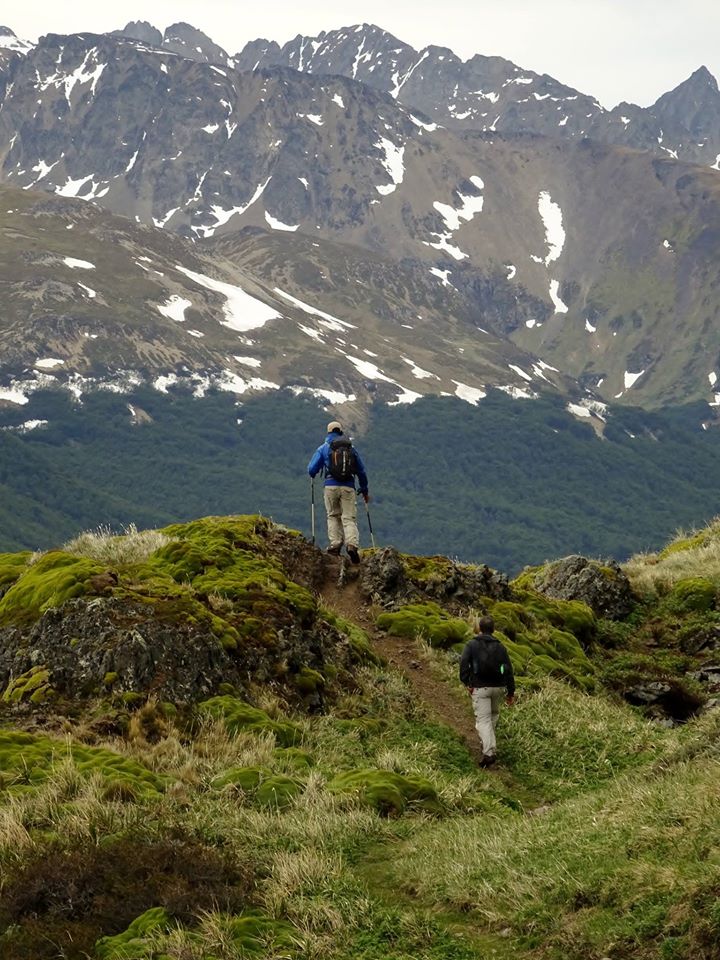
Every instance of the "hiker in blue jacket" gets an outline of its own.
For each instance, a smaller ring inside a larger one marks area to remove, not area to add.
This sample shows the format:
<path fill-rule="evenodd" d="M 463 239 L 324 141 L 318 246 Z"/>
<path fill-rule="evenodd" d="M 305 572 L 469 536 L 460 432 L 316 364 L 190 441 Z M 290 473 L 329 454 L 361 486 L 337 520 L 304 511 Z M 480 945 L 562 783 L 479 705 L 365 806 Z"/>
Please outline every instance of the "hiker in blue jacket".
<path fill-rule="evenodd" d="M 352 564 L 360 563 L 355 477 L 358 481 L 360 492 L 367 504 L 369 500 L 368 480 L 364 465 L 358 452 L 343 432 L 342 423 L 332 420 L 327 426 L 327 436 L 325 441 L 315 452 L 308 466 L 308 473 L 312 479 L 322 470 L 324 474 L 324 498 L 327 515 L 329 547 L 327 553 L 338 556 L 344 543 Z"/>

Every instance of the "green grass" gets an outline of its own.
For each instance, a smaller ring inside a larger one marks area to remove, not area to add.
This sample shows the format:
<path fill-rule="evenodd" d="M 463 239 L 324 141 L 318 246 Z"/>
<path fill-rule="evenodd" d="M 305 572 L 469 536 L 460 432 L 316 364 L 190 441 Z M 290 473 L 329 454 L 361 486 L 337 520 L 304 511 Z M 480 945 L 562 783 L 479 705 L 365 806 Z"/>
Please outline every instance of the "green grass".
<path fill-rule="evenodd" d="M 529 648 L 527 667 L 546 657 L 543 671 L 526 670 L 515 705 L 502 711 L 498 728 L 499 766 L 480 771 L 459 735 L 437 721 L 405 678 L 364 655 L 321 715 L 307 715 L 289 688 L 256 684 L 254 706 L 228 691 L 190 708 L 151 703 L 130 712 L 116 700 L 73 704 L 61 719 L 31 697 L 49 683 L 41 665 L 9 683 L 2 708 L 6 723 L 50 722 L 66 731 L 65 739 L 6 727 L 0 730 L 0 873 L 0 952 L 19 960 L 49 960 L 60 955 L 108 960 L 229 960 L 244 956 L 276 960 L 472 960 L 713 960 L 720 931 L 720 736 L 720 711 L 710 712 L 672 730 L 653 723 L 594 684 L 598 676 L 612 686 L 645 669 L 644 656 L 669 675 L 691 662 L 669 641 L 647 651 L 643 645 L 650 617 L 663 625 L 715 622 L 708 590 L 692 581 L 635 611 L 630 621 L 608 629 L 581 605 L 557 603 L 517 585 L 515 599 L 491 605 L 510 646 Z M 204 578 L 225 582 L 236 563 L 247 573 L 245 554 L 272 546 L 278 533 L 256 518 L 213 518 L 164 531 L 170 542 L 118 569 L 118 591 L 192 590 Z M 359 627 L 285 590 L 280 579 L 255 585 L 269 621 L 279 615 L 339 630 L 338 644 L 367 652 L 369 640 Z M 460 695 L 456 650 L 419 649 L 432 666 L 430 675 Z M 593 692 L 555 675 L 560 662 L 593 681 Z M 307 667 L 296 671 L 298 682 L 318 688 L 332 679 Z M 237 597 L 214 593 L 217 617 L 231 617 Z M 587 637 L 616 644 L 606 652 L 584 653 Z M 285 575 L 282 561 L 268 548 L 267 565 Z M 16 586 L 32 568 L 24 559 Z"/>

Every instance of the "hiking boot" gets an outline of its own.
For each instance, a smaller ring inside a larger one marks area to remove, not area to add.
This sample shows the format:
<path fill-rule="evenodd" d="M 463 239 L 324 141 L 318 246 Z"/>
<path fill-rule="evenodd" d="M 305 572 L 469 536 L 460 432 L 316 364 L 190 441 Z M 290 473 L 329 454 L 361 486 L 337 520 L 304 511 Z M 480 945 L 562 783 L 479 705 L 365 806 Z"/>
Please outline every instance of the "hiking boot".
<path fill-rule="evenodd" d="M 497 758 L 495 754 L 484 754 L 478 763 L 481 768 L 488 768 L 492 766 L 496 763 Z"/>
<path fill-rule="evenodd" d="M 353 564 L 360 564 L 360 557 L 358 549 L 355 545 L 347 545 L 346 549 L 350 559 Z"/>
<path fill-rule="evenodd" d="M 331 546 L 327 548 L 326 553 L 332 556 L 340 556 L 341 546 L 343 545 L 334 545 L 336 546 Z"/>

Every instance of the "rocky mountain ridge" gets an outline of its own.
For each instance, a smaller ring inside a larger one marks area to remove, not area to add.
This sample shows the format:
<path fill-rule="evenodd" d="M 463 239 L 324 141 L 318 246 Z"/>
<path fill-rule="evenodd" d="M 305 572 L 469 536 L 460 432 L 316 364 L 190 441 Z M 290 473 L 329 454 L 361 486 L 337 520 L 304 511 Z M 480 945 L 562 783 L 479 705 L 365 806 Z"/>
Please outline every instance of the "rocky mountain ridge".
<path fill-rule="evenodd" d="M 704 66 L 647 109 L 625 101 L 608 110 L 592 97 L 563 84 L 548 74 L 537 74 L 500 57 L 477 55 L 464 62 L 449 49 L 431 45 L 419 51 L 374 25 L 364 24 L 321 33 L 316 37 L 298 36 L 281 47 L 277 43 L 260 40 L 249 43 L 234 59 L 239 70 L 282 65 L 318 75 L 344 74 L 385 92 L 407 107 L 418 109 L 436 122 L 454 129 L 465 129 L 509 135 L 530 133 L 564 139 L 586 138 L 627 146 L 695 163 L 720 165 L 720 94 L 716 80 Z"/>
<path fill-rule="evenodd" d="M 553 367 L 577 381 L 590 400 L 640 402 L 650 406 L 699 399 L 717 403 L 714 388 L 720 363 L 714 223 L 720 195 L 716 172 L 643 151 L 576 140 L 443 127 L 356 78 L 307 73 L 279 66 L 244 72 L 209 61 L 222 56 L 185 24 L 168 29 L 161 43 L 148 25 L 135 25 L 116 35 L 47 36 L 25 54 L 13 53 L 2 75 L 7 83 L 0 112 L 0 162 L 5 183 L 87 201 L 193 240 L 197 248 L 249 257 L 273 301 L 275 287 L 299 301 L 364 331 L 356 342 L 355 372 L 378 396 L 390 400 L 422 393 L 409 385 L 418 378 L 449 394 L 470 387 L 477 400 L 488 384 L 530 394 L 542 388 Z M 391 371 L 375 340 L 364 338 L 376 317 L 393 318 L 394 347 L 401 366 Z M 306 369 L 306 352 L 277 343 L 275 365 Z M 461 355 L 460 368 L 448 364 L 439 372 L 409 351 L 409 337 L 424 356 Z M 344 396 L 356 394 L 358 376 L 341 374 L 335 387 L 323 381 L 313 387 Z M 466 354 L 480 364 L 477 380 L 463 376 Z M 399 374 L 403 364 L 429 373 L 406 382 Z M 376 276 L 369 311 L 364 277 Z M 245 228 L 254 228 L 254 242 L 233 240 Z M 675 317 L 683 318 L 683 344 L 678 348 Z M 691 89 L 668 105 L 694 102 Z M 381 50 L 389 37 L 371 28 Z"/>

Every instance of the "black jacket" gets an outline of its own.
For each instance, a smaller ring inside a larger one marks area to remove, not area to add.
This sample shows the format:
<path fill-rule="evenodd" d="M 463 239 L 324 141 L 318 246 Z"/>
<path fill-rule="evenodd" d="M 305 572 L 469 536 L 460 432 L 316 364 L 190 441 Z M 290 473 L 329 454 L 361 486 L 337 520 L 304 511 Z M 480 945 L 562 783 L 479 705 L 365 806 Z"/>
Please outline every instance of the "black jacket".
<path fill-rule="evenodd" d="M 515 689 L 515 681 L 511 662 L 505 646 L 494 635 L 482 634 L 468 641 L 461 656 L 460 665 L 460 680 L 466 687 L 506 687 L 508 696 L 513 696 Z"/>

